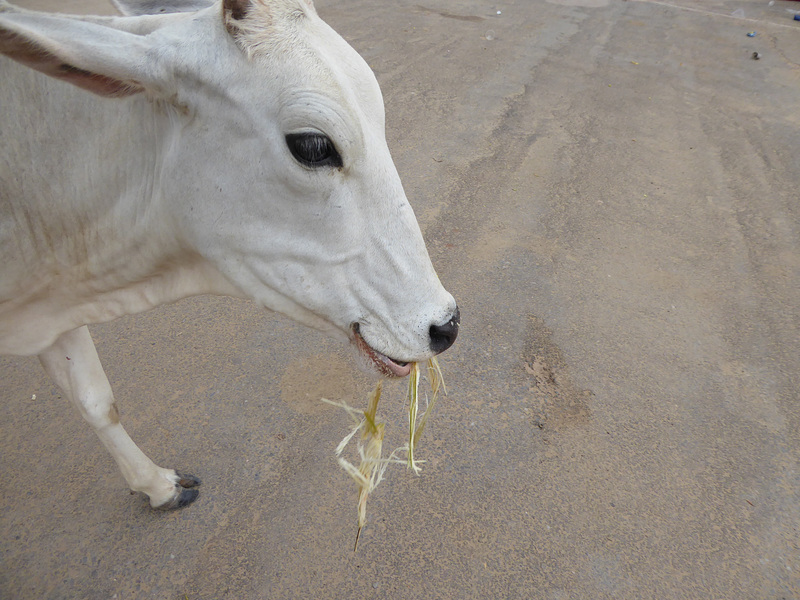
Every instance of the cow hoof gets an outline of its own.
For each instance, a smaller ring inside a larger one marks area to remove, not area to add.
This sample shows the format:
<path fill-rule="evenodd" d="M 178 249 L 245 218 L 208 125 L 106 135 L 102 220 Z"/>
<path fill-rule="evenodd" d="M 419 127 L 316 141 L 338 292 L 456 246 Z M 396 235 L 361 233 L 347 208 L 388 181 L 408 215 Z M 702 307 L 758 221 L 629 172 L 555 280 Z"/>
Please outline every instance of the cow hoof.
<path fill-rule="evenodd" d="M 177 477 L 179 478 L 178 485 L 184 488 L 193 488 L 198 486 L 203 482 L 197 477 L 192 475 L 184 474 L 176 472 Z"/>
<path fill-rule="evenodd" d="M 199 495 L 199 490 L 193 489 L 201 484 L 201 480 L 194 476 L 176 472 L 177 480 L 175 493 L 171 499 L 161 505 L 154 507 L 160 510 L 171 510 L 183 508 L 192 503 Z"/>
<path fill-rule="evenodd" d="M 179 509 L 187 506 L 193 502 L 199 495 L 199 491 L 195 489 L 179 488 L 179 489 L 170 501 L 153 508 L 160 510 L 170 510 Z"/>

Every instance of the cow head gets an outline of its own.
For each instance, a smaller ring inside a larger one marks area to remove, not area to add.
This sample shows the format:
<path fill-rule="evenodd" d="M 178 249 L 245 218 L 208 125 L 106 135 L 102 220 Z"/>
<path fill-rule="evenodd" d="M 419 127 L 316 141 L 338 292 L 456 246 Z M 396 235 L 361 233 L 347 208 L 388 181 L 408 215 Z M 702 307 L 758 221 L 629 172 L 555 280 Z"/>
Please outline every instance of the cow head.
<path fill-rule="evenodd" d="M 152 199 L 186 247 L 206 258 L 245 296 L 298 321 L 350 340 L 370 367 L 390 377 L 408 374 L 409 362 L 424 360 L 450 347 L 458 333 L 459 313 L 453 297 L 444 290 L 431 264 L 415 217 L 407 200 L 386 144 L 382 96 L 373 74 L 361 57 L 317 15 L 310 0 L 226 0 L 195 12 L 90 20 L 15 14 L 0 37 L 3 53 L 46 73 L 108 97 L 146 96 L 165 120 Z M 178 0 L 167 12 L 196 9 L 206 1 Z M 135 5 L 148 12 L 163 12 L 150 0 Z M 131 14 L 130 2 L 115 1 Z"/>

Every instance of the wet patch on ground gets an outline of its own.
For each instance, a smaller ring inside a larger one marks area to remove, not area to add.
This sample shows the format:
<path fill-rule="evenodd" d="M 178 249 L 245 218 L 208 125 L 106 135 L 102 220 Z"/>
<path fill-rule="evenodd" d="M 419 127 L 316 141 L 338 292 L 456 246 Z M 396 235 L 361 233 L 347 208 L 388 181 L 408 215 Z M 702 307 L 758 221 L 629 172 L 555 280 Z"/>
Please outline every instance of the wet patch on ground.
<path fill-rule="evenodd" d="M 367 393 L 365 386 L 359 385 L 353 377 L 352 367 L 342 356 L 327 354 L 319 354 L 295 361 L 286 367 L 280 383 L 280 396 L 283 402 L 294 411 L 304 414 L 318 415 L 330 410 L 329 406 L 322 402 L 322 398 L 337 401 L 344 401 L 352 405 L 357 401 L 366 399 Z"/>
<path fill-rule="evenodd" d="M 581 388 L 574 383 L 562 351 L 553 340 L 553 334 L 539 317 L 528 316 L 525 351 L 522 360 L 522 370 L 531 383 L 530 389 L 534 396 L 535 408 L 535 424 L 541 428 L 562 428 L 583 425 L 588 421 L 591 415 L 590 401 L 594 394 L 591 390 Z"/>

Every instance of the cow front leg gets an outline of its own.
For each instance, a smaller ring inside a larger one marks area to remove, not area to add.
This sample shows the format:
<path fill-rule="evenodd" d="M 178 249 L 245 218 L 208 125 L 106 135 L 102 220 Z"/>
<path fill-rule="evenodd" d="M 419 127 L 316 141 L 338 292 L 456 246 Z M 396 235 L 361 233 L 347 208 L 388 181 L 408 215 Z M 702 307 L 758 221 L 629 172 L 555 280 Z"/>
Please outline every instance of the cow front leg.
<path fill-rule="evenodd" d="M 138 448 L 120 423 L 111 388 L 103 369 L 87 327 L 84 326 L 64 334 L 48 349 L 39 356 L 44 369 L 75 405 L 116 461 L 130 489 L 147 494 L 153 507 L 164 509 L 181 508 L 191 503 L 198 495 L 198 490 L 194 489 L 201 482 L 196 478 L 157 466 Z"/>

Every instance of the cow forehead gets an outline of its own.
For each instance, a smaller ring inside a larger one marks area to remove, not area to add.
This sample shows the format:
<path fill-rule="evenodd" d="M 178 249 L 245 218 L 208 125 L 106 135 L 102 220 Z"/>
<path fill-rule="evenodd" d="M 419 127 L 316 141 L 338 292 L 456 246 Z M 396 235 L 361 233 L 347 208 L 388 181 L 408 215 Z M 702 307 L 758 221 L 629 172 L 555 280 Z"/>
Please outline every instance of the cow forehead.
<path fill-rule="evenodd" d="M 370 68 L 357 52 L 311 10 L 301 3 L 289 1 L 268 6 L 257 4 L 260 8 L 232 32 L 237 43 L 253 62 L 261 65 L 269 74 L 279 70 L 278 80 L 282 82 L 279 100 L 281 106 L 291 106 L 338 113 L 338 118 L 354 122 L 366 121 L 382 129 L 384 125 L 384 113 L 382 97 L 376 80 Z"/>

